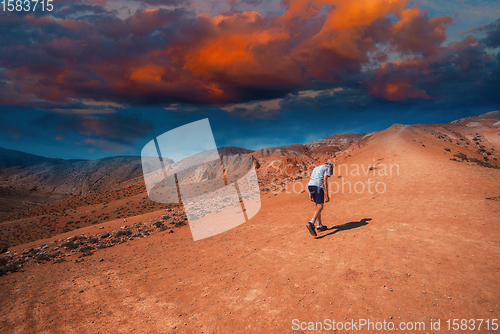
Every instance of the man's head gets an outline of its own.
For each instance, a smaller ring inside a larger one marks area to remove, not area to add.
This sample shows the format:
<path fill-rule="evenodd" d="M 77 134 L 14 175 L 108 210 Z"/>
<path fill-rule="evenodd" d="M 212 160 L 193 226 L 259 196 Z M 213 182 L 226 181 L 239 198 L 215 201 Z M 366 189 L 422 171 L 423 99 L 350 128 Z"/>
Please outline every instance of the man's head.
<path fill-rule="evenodd" d="M 330 168 L 330 172 L 333 172 L 333 163 L 328 161 L 324 163 L 326 164 L 325 165 L 329 167 Z"/>

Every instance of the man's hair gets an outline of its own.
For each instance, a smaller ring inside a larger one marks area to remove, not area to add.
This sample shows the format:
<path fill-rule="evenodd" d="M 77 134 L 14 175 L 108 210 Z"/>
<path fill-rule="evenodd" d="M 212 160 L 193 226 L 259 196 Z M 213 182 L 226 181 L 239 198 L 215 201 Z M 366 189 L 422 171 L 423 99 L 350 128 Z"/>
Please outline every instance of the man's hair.
<path fill-rule="evenodd" d="M 326 164 L 324 165 L 328 165 L 332 167 L 333 167 L 333 163 L 328 161 L 324 163 Z"/>

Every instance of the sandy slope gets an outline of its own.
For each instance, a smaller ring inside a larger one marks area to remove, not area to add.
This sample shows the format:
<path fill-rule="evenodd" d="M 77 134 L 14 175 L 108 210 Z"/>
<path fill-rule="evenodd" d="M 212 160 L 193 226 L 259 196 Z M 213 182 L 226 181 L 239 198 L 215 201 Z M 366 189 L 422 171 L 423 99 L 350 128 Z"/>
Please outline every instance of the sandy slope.
<path fill-rule="evenodd" d="M 450 160 L 459 152 L 472 156 L 476 151 L 436 137 L 436 128 L 396 125 L 368 138 L 365 143 L 337 157 L 337 165 L 345 163 L 348 168 L 336 173 L 331 182 L 367 185 L 368 181 L 385 183 L 386 192 L 336 193 L 326 207 L 323 220 L 329 227 L 337 226 L 315 238 L 309 235 L 304 225 L 312 213 L 313 205 L 300 190 L 305 188 L 306 180 L 296 180 L 276 195 L 272 192 L 262 195 L 262 210 L 249 222 L 220 235 L 194 242 L 187 225 L 170 234 L 163 232 L 97 251 L 83 260 L 73 257 L 62 263 L 27 266 L 23 271 L 0 277 L 1 318 L 0 331 L 7 333 L 285 333 L 292 332 L 292 320 L 320 322 L 327 318 L 345 322 L 362 318 L 374 321 L 424 321 L 427 329 L 415 332 L 447 332 L 445 321 L 450 318 L 465 319 L 499 319 L 500 306 L 500 201 L 485 199 L 499 196 L 500 169 L 488 168 L 470 162 Z M 353 165 L 362 168 L 377 167 L 364 175 L 353 175 Z M 429 319 L 441 319 L 441 331 L 430 330 Z M 99 229 L 105 223 L 86 228 Z M 146 216 L 133 218 L 139 221 Z"/>

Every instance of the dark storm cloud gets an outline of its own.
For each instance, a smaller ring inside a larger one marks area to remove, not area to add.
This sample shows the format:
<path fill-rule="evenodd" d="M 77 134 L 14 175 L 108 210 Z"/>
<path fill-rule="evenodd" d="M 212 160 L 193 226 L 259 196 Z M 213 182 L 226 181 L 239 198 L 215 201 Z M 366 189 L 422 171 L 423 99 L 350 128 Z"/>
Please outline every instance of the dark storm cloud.
<path fill-rule="evenodd" d="M 460 42 L 437 48 L 432 54 L 417 54 L 400 61 L 387 62 L 375 69 L 349 74 L 344 73 L 338 83 L 327 81 L 317 81 L 315 85 L 305 89 L 310 89 L 314 97 L 296 93 L 288 94 L 279 105 L 284 118 L 299 117 L 299 111 L 323 110 L 326 114 L 353 113 L 369 111 L 384 114 L 387 109 L 416 110 L 425 118 L 427 114 L 446 113 L 457 110 L 461 115 L 472 114 L 479 109 L 485 111 L 500 109 L 500 95 L 496 92 L 500 91 L 500 55 L 487 52 L 492 43 L 493 38 L 500 30 L 497 22 L 481 29 L 488 32 L 486 38 L 478 39 L 472 36 L 467 36 Z M 240 108 L 233 109 L 235 113 L 240 113 L 242 117 L 246 117 L 256 108 Z"/>
<path fill-rule="evenodd" d="M 409 99 L 422 100 L 429 100 L 436 103 L 447 101 L 452 104 L 472 103 L 480 105 L 493 105 L 500 103 L 500 96 L 494 92 L 499 90 L 499 57 L 486 52 L 487 46 L 471 36 L 467 36 L 462 42 L 452 44 L 448 47 L 440 49 L 434 55 L 427 57 L 414 57 L 404 60 L 385 64 L 378 69 L 371 72 L 362 81 L 362 86 L 375 97 L 393 102 L 404 101 Z"/>
<path fill-rule="evenodd" d="M 10 80 L 9 89 L 15 91 L 17 95 L 23 95 L 26 102 L 35 96 L 47 101 L 46 105 L 67 103 L 69 97 L 82 98 L 105 99 L 126 102 L 133 102 L 133 95 L 151 95 L 141 87 L 133 94 L 113 82 L 128 74 L 131 66 L 140 66 L 151 61 L 150 51 L 158 51 L 166 45 L 165 37 L 175 35 L 176 27 L 169 24 L 177 22 L 186 13 L 181 10 L 168 11 L 162 9 L 152 12 L 140 11 L 135 15 L 123 20 L 113 15 L 96 15 L 86 20 L 76 19 L 67 19 L 56 22 L 46 17 L 12 15 L 0 23 L 0 28 L 8 33 L 0 35 L 0 43 L 2 47 L 0 62 L 5 69 L 4 74 Z M 0 100 L 4 104 L 8 104 L 11 99 Z M 37 101 L 32 101 L 33 104 L 42 105 Z M 133 86 L 128 90 L 135 90 Z"/>
<path fill-rule="evenodd" d="M 109 108 L 101 108 L 101 113 L 96 113 L 96 108 L 92 110 L 93 114 L 82 113 L 81 108 L 78 113 L 70 109 L 60 109 L 56 112 L 40 109 L 27 109 L 12 107 L 17 109 L 10 112 L 6 110 L 2 117 L 2 133 L 0 137 L 3 141 L 22 142 L 27 147 L 39 145 L 39 141 L 61 146 L 78 144 L 86 150 L 98 150 L 109 154 L 137 152 L 135 145 L 153 134 L 153 126 L 151 121 L 144 118 L 139 114 L 134 114 L 127 111 L 116 111 Z"/>
<path fill-rule="evenodd" d="M 340 81 L 360 73 L 365 64 L 375 65 L 387 57 L 387 52 L 399 52 L 406 55 L 422 55 L 427 57 L 435 54 L 446 37 L 446 27 L 453 21 L 448 17 L 430 17 L 424 10 L 407 8 L 404 0 L 391 2 L 375 1 L 368 12 L 363 6 L 347 0 L 336 0 L 326 7 L 323 0 L 294 0 L 284 2 L 286 9 L 282 16 L 269 15 L 264 16 L 256 12 L 232 12 L 214 16 L 205 14 L 197 16 L 183 9 L 138 10 L 125 19 L 99 5 L 94 5 L 78 2 L 61 2 L 54 14 L 59 20 L 54 20 L 47 16 L 26 15 L 22 16 L 8 15 L 1 27 L 6 33 L 0 36 L 1 51 L 0 60 L 6 69 L 5 74 L 11 82 L 11 88 L 20 94 L 55 103 L 67 103 L 69 99 L 91 99 L 134 105 L 181 103 L 221 104 L 282 97 L 306 87 L 314 86 L 315 80 Z M 398 99 L 426 99 L 428 94 L 409 84 L 398 89 Z M 379 98 L 392 97 L 381 91 L 367 90 Z M 389 14 L 399 19 L 388 19 Z"/>
<path fill-rule="evenodd" d="M 141 119 L 136 115 L 128 115 L 127 113 L 113 112 L 109 114 L 93 114 L 69 113 L 60 112 L 56 113 L 47 113 L 31 122 L 30 127 L 41 126 L 48 128 L 54 127 L 59 135 L 65 136 L 69 133 L 77 133 L 84 136 L 88 139 L 96 140 L 99 139 L 114 143 L 125 144 L 123 145 L 134 143 L 142 139 L 146 136 L 152 133 L 152 127 L 150 123 Z"/>
<path fill-rule="evenodd" d="M 172 5 L 177 5 L 182 4 L 186 2 L 186 0 L 142 0 L 138 1 L 140 2 L 152 5 L 165 5 L 167 6 Z"/>
<path fill-rule="evenodd" d="M 112 15 L 113 13 L 106 9 L 101 5 L 68 0 L 66 1 L 59 1 L 54 11 L 51 15 L 58 18 L 65 19 L 83 19 L 90 20 L 94 17 L 101 15 Z"/>
<path fill-rule="evenodd" d="M 263 0 L 228 0 L 227 3 L 234 7 L 238 6 L 240 4 L 246 4 L 256 6 L 254 5 L 259 5 L 263 3 Z"/>
<path fill-rule="evenodd" d="M 481 30 L 486 32 L 487 37 L 483 40 L 484 42 L 488 47 L 495 48 L 500 46 L 500 19 L 499 19 L 494 22 L 488 25 L 487 25 L 483 28 Z"/>

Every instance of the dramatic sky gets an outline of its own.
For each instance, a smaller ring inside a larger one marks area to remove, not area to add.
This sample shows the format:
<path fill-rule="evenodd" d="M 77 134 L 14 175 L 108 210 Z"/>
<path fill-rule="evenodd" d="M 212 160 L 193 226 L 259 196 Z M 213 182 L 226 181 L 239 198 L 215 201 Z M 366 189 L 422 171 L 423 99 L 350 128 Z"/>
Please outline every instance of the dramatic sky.
<path fill-rule="evenodd" d="M 395 123 L 438 123 L 500 109 L 500 0 L 423 0 L 418 2 L 398 0 L 53 0 L 53 11 L 42 11 L 40 5 L 33 11 L 10 12 L 0 7 L 0 146 L 51 157 L 94 159 L 112 155 L 139 155 L 142 147 L 154 137 L 189 122 L 208 117 L 218 146 L 238 146 L 253 149 L 315 140 L 340 132 L 367 132 L 385 128 Z"/>

